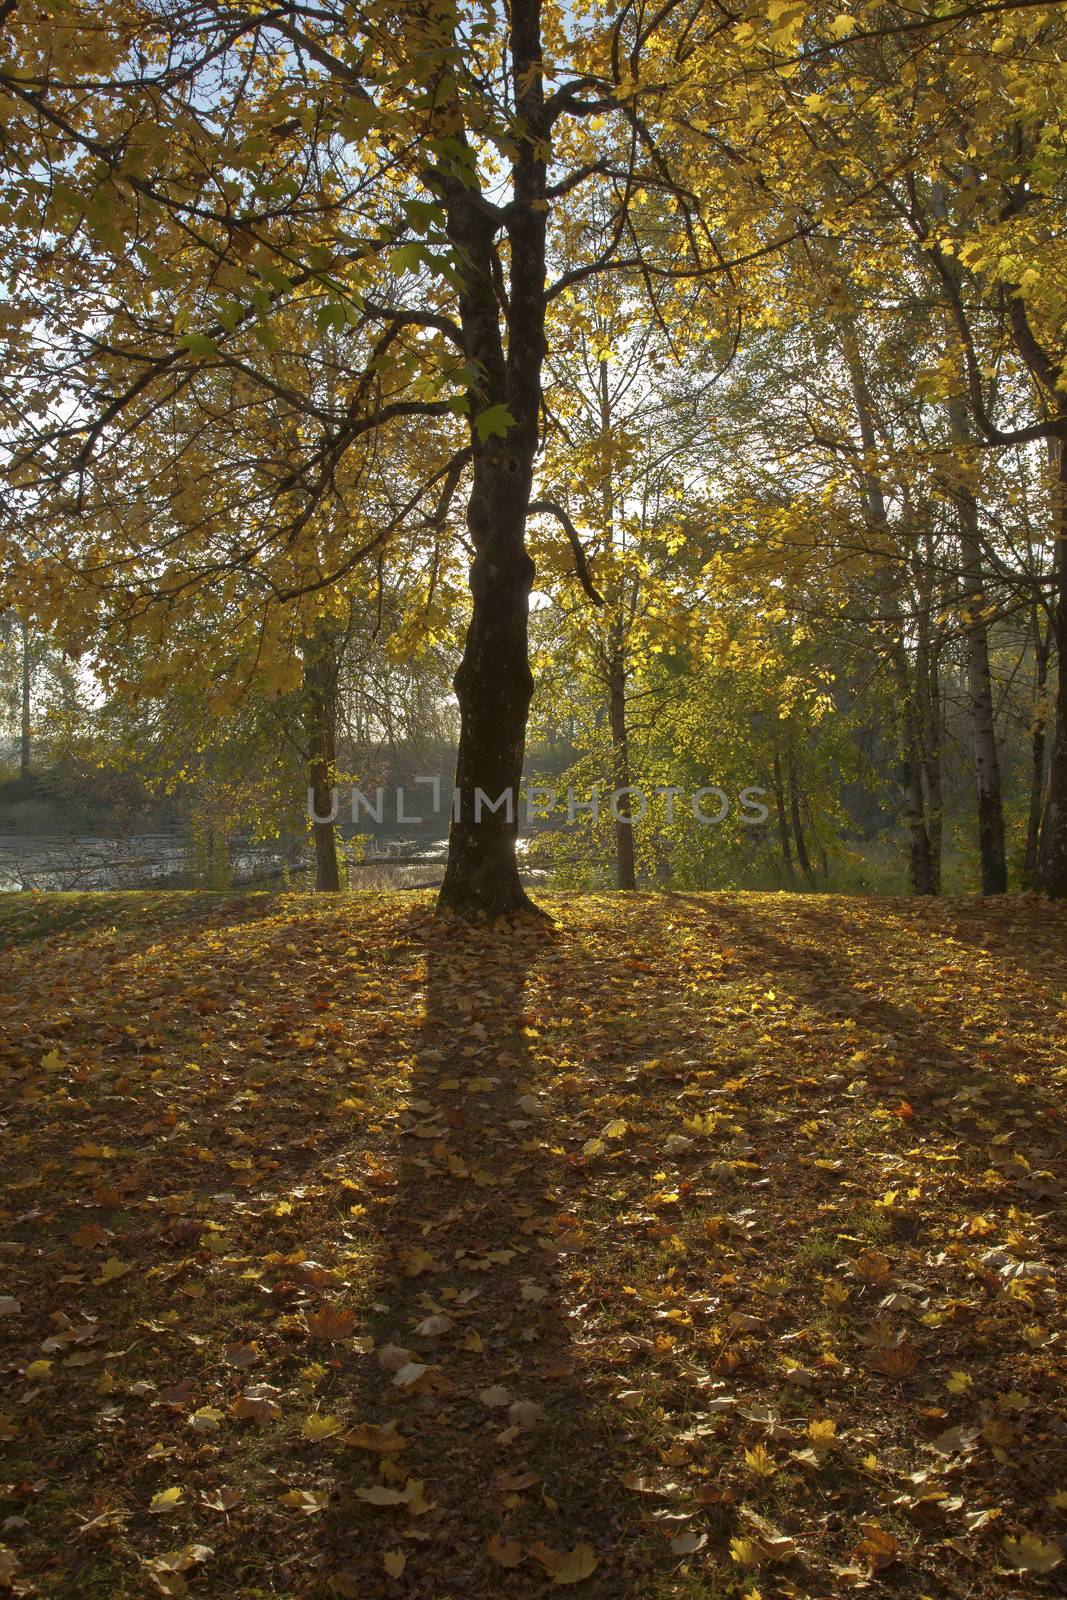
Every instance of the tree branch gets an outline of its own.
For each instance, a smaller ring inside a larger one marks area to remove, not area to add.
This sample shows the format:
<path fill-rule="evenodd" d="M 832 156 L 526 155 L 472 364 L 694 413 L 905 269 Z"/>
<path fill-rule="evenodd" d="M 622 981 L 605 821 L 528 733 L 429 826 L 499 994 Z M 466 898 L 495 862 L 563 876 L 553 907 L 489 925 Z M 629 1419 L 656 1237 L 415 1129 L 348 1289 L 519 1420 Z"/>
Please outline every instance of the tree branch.
<path fill-rule="evenodd" d="M 577 575 L 586 594 L 598 606 L 602 606 L 604 602 L 603 597 L 594 585 L 589 570 L 584 550 L 573 522 L 564 508 L 554 501 L 547 499 L 542 499 L 529 503 L 527 515 L 546 514 L 554 516 L 562 526 L 568 538 L 574 558 Z"/>

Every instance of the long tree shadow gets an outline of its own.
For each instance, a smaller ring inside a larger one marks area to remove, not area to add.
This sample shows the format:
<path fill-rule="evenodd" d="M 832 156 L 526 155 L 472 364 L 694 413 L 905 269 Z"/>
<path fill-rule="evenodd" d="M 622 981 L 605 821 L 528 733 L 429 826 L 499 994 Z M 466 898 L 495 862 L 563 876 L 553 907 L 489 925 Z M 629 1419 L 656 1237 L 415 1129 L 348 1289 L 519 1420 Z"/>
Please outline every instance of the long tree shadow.
<path fill-rule="evenodd" d="M 1056 1085 L 1028 1071 L 1037 1064 L 1025 1043 L 997 1038 L 997 1071 L 986 1071 L 982 1054 L 990 1024 L 978 1011 L 965 1027 L 945 1028 L 935 1003 L 938 985 L 976 981 L 961 953 L 958 980 L 940 970 L 937 954 L 916 949 L 906 939 L 922 932 L 922 913 L 909 902 L 875 902 L 854 906 L 843 939 L 840 903 L 829 897 L 760 897 L 675 895 L 665 896 L 733 945 L 749 973 L 790 991 L 794 1004 L 816 1011 L 826 1023 L 850 1028 L 862 1060 L 854 1075 L 868 1075 L 886 1098 L 897 1097 L 919 1117 L 915 1127 L 923 1137 L 940 1131 L 969 1140 L 973 1121 L 975 1146 L 984 1150 L 988 1136 L 980 1122 L 992 1102 L 974 1092 L 1001 1099 L 1038 1131 L 1056 1107 Z M 1025 977 L 1012 1002 L 1055 1021 L 1056 966 L 1064 977 L 1067 967 L 1061 956 L 1044 967 L 1050 992 Z M 1014 1056 L 1027 1073 L 1008 1074 L 1003 1063 Z M 951 1100 L 962 1091 L 975 1099 L 969 1111 Z M 909 1005 L 889 996 L 889 991 L 915 996 Z M 1006 997 L 997 989 L 998 1016 L 1005 1011 Z"/>
<path fill-rule="evenodd" d="M 526 980 L 562 936 L 568 939 L 570 991 L 583 989 L 578 942 L 532 923 L 508 929 L 457 926 L 418 914 L 412 922 L 428 953 L 424 1017 L 412 1064 L 409 1100 L 395 1145 L 381 1156 L 386 1178 L 397 1177 L 376 1240 L 381 1262 L 368 1332 L 376 1348 L 364 1364 L 361 1389 L 369 1420 L 394 1423 L 407 1442 L 389 1476 L 422 1484 L 421 1493 L 398 1516 L 348 1498 L 373 1475 L 356 1468 L 323 1532 L 323 1562 L 362 1595 L 397 1593 L 397 1585 L 381 1576 L 385 1551 L 403 1551 L 407 1592 L 441 1599 L 470 1592 L 538 1596 L 597 1562 L 582 1591 L 609 1600 L 650 1595 L 655 1568 L 669 1565 L 665 1546 L 620 1485 L 624 1423 L 583 1365 L 571 1315 L 560 1297 L 555 1263 L 566 1248 L 567 1164 L 552 1146 L 551 1120 L 537 1085 Z"/>

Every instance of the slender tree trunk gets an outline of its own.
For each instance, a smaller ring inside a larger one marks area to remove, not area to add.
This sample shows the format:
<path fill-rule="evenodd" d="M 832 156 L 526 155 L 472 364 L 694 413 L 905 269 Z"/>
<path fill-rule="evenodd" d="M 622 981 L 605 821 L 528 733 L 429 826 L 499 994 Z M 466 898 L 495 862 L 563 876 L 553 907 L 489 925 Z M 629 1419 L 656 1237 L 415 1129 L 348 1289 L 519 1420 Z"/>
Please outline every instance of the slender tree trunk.
<path fill-rule="evenodd" d="M 1056 549 L 1054 564 L 1053 637 L 1057 660 L 1057 688 L 1053 708 L 1048 777 L 1039 845 L 1037 887 L 1051 896 L 1067 898 L 1067 449 L 1062 441 L 1056 441 L 1055 521 Z"/>
<path fill-rule="evenodd" d="M 976 497 L 966 485 L 956 493 L 961 545 L 962 594 L 968 689 L 974 759 L 978 837 L 982 894 L 1000 894 L 1007 890 L 1007 869 L 1002 792 L 989 658 L 988 625 L 985 613 L 985 577 Z M 954 440 L 965 443 L 968 433 L 963 403 L 957 398 L 947 403 Z"/>
<path fill-rule="evenodd" d="M 613 776 L 616 789 L 627 789 L 630 783 L 629 752 L 625 692 L 626 683 L 625 660 L 621 648 L 611 655 L 608 668 L 609 714 L 613 760 Z M 619 890 L 632 890 L 636 887 L 634 829 L 629 795 L 625 794 L 616 803 L 615 835 L 616 851 L 616 882 Z"/>
<path fill-rule="evenodd" d="M 918 640 L 915 671 L 916 691 L 918 704 L 916 720 L 920 746 L 920 758 L 925 804 L 926 830 L 929 847 L 930 867 L 934 893 L 940 893 L 943 831 L 942 724 L 939 675 L 936 654 L 931 639 L 931 597 L 924 577 L 919 589 L 917 609 L 917 630 Z"/>
<path fill-rule="evenodd" d="M 32 676 L 30 631 L 28 623 L 21 622 L 22 646 L 21 673 L 20 762 L 20 775 L 24 779 L 29 777 L 31 769 L 31 680 Z"/>
<path fill-rule="evenodd" d="M 312 807 L 312 825 L 316 870 L 316 890 L 336 893 L 341 887 L 335 823 L 333 816 L 333 790 L 336 778 L 336 740 L 338 663 L 335 638 L 327 633 L 319 633 L 305 642 L 303 682 L 306 750 L 308 754 L 308 781 Z"/>
<path fill-rule="evenodd" d="M 905 702 L 903 714 L 904 730 L 904 791 L 906 820 L 909 834 L 909 875 L 912 892 L 924 895 L 936 893 L 934 866 L 926 820 L 922 774 L 922 760 L 917 716 L 913 699 L 909 695 Z"/>
<path fill-rule="evenodd" d="M 787 770 L 791 820 L 799 866 L 810 888 L 815 886 L 815 876 L 807 850 L 801 816 L 801 799 L 794 760 L 791 754 L 787 756 Z"/>
<path fill-rule="evenodd" d="M 917 672 L 910 671 L 900 607 L 891 581 L 881 585 L 887 609 L 896 614 L 897 636 L 890 642 L 889 652 L 900 693 L 904 779 L 904 806 L 909 842 L 909 877 L 913 893 L 935 894 L 935 873 L 927 824 L 923 785 L 922 695 Z M 868 460 L 873 460 L 878 449 L 874 413 L 863 367 L 855 316 L 841 315 L 842 349 L 848 367 L 857 421 L 865 454 Z M 892 539 L 884 490 L 877 472 L 866 466 L 861 477 L 871 531 L 884 537 L 887 544 Z"/>
<path fill-rule="evenodd" d="M 997 746 L 988 643 L 988 629 L 984 615 L 984 579 L 980 549 L 974 541 L 965 536 L 962 542 L 963 591 L 967 656 L 967 674 L 973 742 L 981 886 L 983 895 L 1002 894 L 1007 890 L 1007 866 L 1000 770 Z"/>
<path fill-rule="evenodd" d="M 790 883 L 795 883 L 795 876 L 786 811 L 781 762 L 776 749 L 773 756 L 772 779 L 776 805 L 776 811 L 779 839 L 787 877 Z"/>
<path fill-rule="evenodd" d="M 1045 770 L 1047 709 L 1047 688 L 1050 642 L 1044 631 L 1042 614 L 1035 605 L 1032 622 L 1035 655 L 1033 706 L 1030 728 L 1031 760 L 1031 778 L 1023 875 L 1023 888 L 1031 890 L 1036 886 L 1040 832 L 1046 776 Z"/>
<path fill-rule="evenodd" d="M 630 783 L 630 770 L 626 699 L 627 682 L 623 583 L 614 579 L 609 594 L 611 617 L 607 631 L 606 656 L 606 679 L 615 789 L 626 790 Z M 598 393 L 603 454 L 602 502 L 603 534 L 606 549 L 610 551 L 615 543 L 614 494 L 611 445 L 612 411 L 608 362 L 602 356 L 598 370 Z M 634 828 L 629 793 L 616 800 L 614 826 L 617 887 L 621 890 L 634 890 L 636 886 Z"/>

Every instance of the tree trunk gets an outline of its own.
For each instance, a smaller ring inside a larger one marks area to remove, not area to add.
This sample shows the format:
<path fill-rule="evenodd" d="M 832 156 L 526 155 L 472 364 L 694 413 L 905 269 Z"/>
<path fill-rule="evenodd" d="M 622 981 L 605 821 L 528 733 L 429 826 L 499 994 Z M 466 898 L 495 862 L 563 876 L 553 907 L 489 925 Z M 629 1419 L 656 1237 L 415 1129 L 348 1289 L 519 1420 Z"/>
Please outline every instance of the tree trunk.
<path fill-rule="evenodd" d="M 336 893 L 341 888 L 335 824 L 333 817 L 333 790 L 336 778 L 336 740 L 338 663 L 335 638 L 327 633 L 319 633 L 305 642 L 303 675 L 305 730 L 309 791 L 312 802 L 312 826 L 316 871 L 316 890 Z"/>
<path fill-rule="evenodd" d="M 1057 687 L 1052 716 L 1052 732 L 1047 786 L 1039 844 L 1037 886 L 1043 892 L 1058 898 L 1067 896 L 1067 452 L 1062 441 L 1056 441 L 1057 474 L 1054 487 L 1056 500 L 1053 614 L 1053 636 L 1057 659 Z"/>
<path fill-rule="evenodd" d="M 775 751 L 773 755 L 773 787 L 775 796 L 778 831 L 781 850 L 786 870 L 786 876 L 790 883 L 795 883 L 795 877 L 786 810 L 780 755 Z"/>
<path fill-rule="evenodd" d="M 1023 889 L 1032 890 L 1036 887 L 1039 844 L 1045 782 L 1046 731 L 1047 717 L 1047 687 L 1050 641 L 1044 630 L 1042 614 L 1035 605 L 1032 622 L 1035 654 L 1033 708 L 1030 729 L 1031 757 L 1031 778 L 1023 875 Z"/>
<path fill-rule="evenodd" d="M 609 714 L 613 761 L 613 776 L 616 789 L 628 789 L 630 782 L 628 734 L 626 715 L 625 688 L 626 678 L 624 658 L 621 649 L 612 655 L 608 670 Z M 616 851 L 616 883 L 619 890 L 632 890 L 636 887 L 634 830 L 629 795 L 624 793 L 616 803 L 615 833 Z"/>
<path fill-rule="evenodd" d="M 927 824 L 923 786 L 922 691 L 919 671 L 911 672 L 899 603 L 890 580 L 882 584 L 885 602 L 900 630 L 889 644 L 889 654 L 897 678 L 901 703 L 904 806 L 909 838 L 909 877 L 913 893 L 924 894 L 936 893 L 935 870 Z M 866 460 L 875 460 L 877 441 L 872 403 L 866 382 L 854 315 L 839 316 L 842 329 L 842 347 L 849 373 L 858 424 Z M 861 476 L 870 529 L 891 539 L 885 494 L 878 473 L 866 465 Z"/>
<path fill-rule="evenodd" d="M 909 693 L 905 701 L 903 713 L 904 729 L 903 747 L 905 776 L 904 783 L 905 812 L 909 836 L 909 875 L 912 892 L 923 895 L 936 893 L 934 867 L 926 822 L 922 775 L 921 750 L 914 702 Z"/>
<path fill-rule="evenodd" d="M 528 661 L 528 603 L 535 569 L 524 542 L 542 404 L 541 375 L 545 353 L 547 172 L 552 130 L 545 110 L 539 0 L 511 0 L 509 41 L 511 77 L 515 94 L 516 151 L 511 164 L 511 195 L 505 218 L 452 162 L 432 179 L 445 201 L 448 235 L 460 261 L 459 320 L 466 359 L 477 375 L 469 390 L 472 478 L 466 521 L 475 556 L 469 575 L 473 609 L 455 682 L 461 725 L 447 865 L 437 904 L 452 913 L 496 917 L 534 909 L 521 886 L 516 859 L 519 793 L 533 680 Z M 467 146 L 460 105 L 443 96 L 435 108 L 449 143 Z M 508 232 L 508 292 L 496 236 L 502 225 Z M 479 418 L 495 412 L 504 429 L 502 438 L 479 426 Z"/>
<path fill-rule="evenodd" d="M 802 824 L 800 804 L 800 794 L 795 765 L 790 754 L 787 758 L 787 769 L 791 820 L 799 866 L 810 888 L 815 886 L 815 875 L 808 854 Z"/>
<path fill-rule="evenodd" d="M 20 755 L 20 775 L 24 779 L 29 778 L 31 767 L 31 681 L 32 675 L 31 660 L 30 632 L 28 623 L 21 622 L 22 643 L 21 682 Z"/>
<path fill-rule="evenodd" d="M 983 614 L 984 582 L 980 550 L 974 541 L 965 536 L 962 543 L 963 590 L 967 655 L 967 674 L 973 741 L 981 886 L 983 895 L 1002 894 L 1007 890 L 1007 869 L 1004 820 L 988 646 L 988 628 Z"/>
<path fill-rule="evenodd" d="M 917 614 L 918 642 L 915 675 L 918 700 L 917 720 L 929 857 L 933 893 L 940 893 L 943 831 L 942 730 L 939 675 L 936 656 L 930 639 L 930 595 L 923 587 L 918 597 Z"/>
<path fill-rule="evenodd" d="M 531 479 L 530 464 L 500 448 L 478 454 L 466 520 L 476 554 L 470 577 L 473 605 L 462 660 L 453 683 L 462 715 L 446 873 L 439 896 L 440 907 L 464 915 L 481 913 L 491 918 L 533 908 L 520 883 L 516 857 L 519 799 L 528 712 L 534 686 L 528 660 L 528 603 L 535 567 L 525 547 L 525 522 Z"/>
<path fill-rule="evenodd" d="M 1007 888 L 1007 867 L 1001 781 L 996 735 L 985 607 L 985 576 L 980 537 L 977 502 L 969 487 L 963 486 L 956 494 L 961 543 L 962 595 L 966 651 L 968 690 L 974 758 L 979 853 L 982 893 L 986 895 L 1004 893 Z M 967 439 L 967 426 L 962 402 L 957 399 L 949 401 L 949 414 L 954 438 L 960 443 Z"/>

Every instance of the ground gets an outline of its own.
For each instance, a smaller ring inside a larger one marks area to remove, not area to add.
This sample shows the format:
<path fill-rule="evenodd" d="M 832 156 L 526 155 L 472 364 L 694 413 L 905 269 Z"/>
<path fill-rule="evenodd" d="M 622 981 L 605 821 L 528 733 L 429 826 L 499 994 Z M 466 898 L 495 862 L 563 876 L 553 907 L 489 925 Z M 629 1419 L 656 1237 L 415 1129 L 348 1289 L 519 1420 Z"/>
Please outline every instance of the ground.
<path fill-rule="evenodd" d="M 548 1596 L 564 1585 L 597 1600 L 778 1596 L 1019 1597 L 1063 1592 L 1067 1497 L 1063 1322 L 1067 909 L 1028 899 L 939 902 L 741 894 L 552 897 L 553 926 L 466 929 L 435 919 L 425 896 L 165 895 L 10 896 L 0 908 L 0 1054 L 6 1113 L 0 1253 L 0 1328 L 5 1338 L 0 1592 L 88 1600 L 164 1595 L 372 1599 Z"/>

